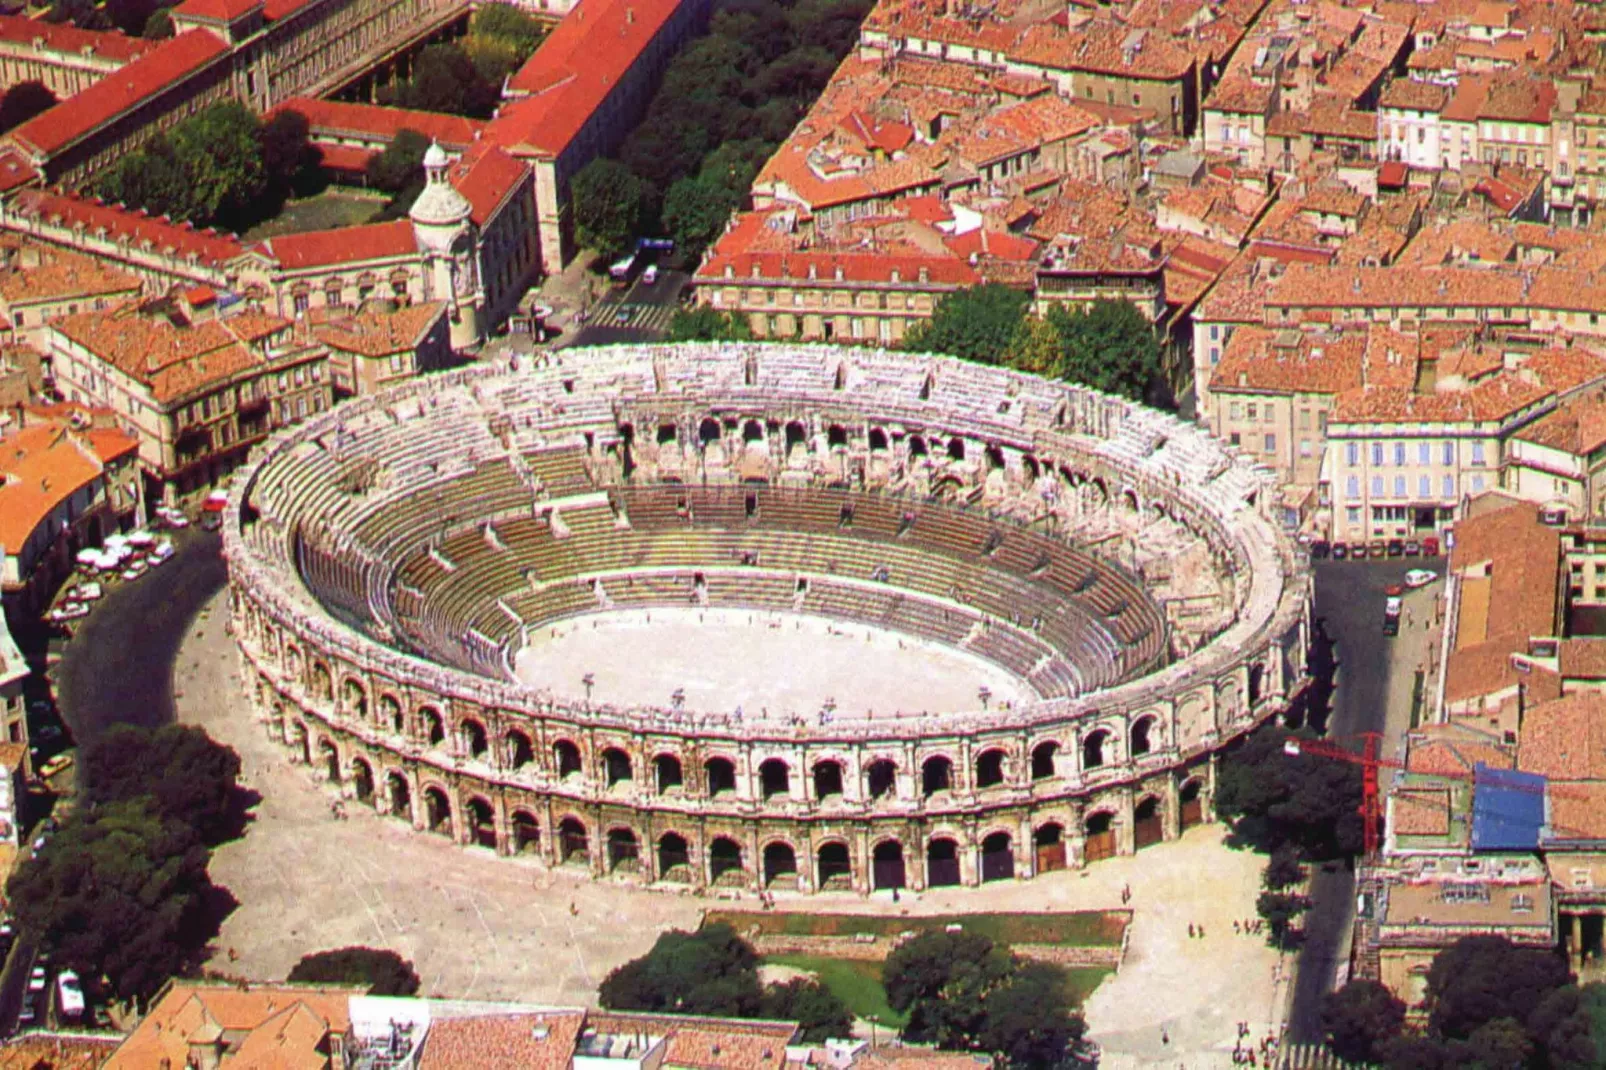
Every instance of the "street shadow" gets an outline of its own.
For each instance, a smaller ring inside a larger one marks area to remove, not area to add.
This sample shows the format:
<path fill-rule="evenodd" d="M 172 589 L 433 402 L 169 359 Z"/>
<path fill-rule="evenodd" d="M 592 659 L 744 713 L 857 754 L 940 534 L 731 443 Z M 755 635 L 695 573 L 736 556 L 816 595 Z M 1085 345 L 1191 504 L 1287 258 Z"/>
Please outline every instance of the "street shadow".
<path fill-rule="evenodd" d="M 192 971 L 217 952 L 216 942 L 224 921 L 240 906 L 240 902 L 226 886 L 210 884 L 200 893 L 199 902 L 182 927 L 179 936 L 185 947 L 192 949 L 189 964 Z"/>
<path fill-rule="evenodd" d="M 218 836 L 213 846 L 241 839 L 249 827 L 256 819 L 255 809 L 262 800 L 261 792 L 237 784 L 231 791 L 227 817 L 225 821 L 220 827 Z"/>

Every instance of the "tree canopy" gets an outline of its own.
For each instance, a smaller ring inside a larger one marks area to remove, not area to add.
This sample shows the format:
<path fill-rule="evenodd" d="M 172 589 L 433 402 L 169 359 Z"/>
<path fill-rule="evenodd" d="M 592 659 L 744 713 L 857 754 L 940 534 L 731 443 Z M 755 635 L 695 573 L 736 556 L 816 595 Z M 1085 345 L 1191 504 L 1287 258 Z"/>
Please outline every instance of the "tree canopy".
<path fill-rule="evenodd" d="M 303 114 L 290 108 L 276 112 L 259 127 L 257 134 L 263 169 L 272 195 L 281 200 L 290 194 L 308 192 L 320 180 L 322 152 L 310 141 L 310 123 Z"/>
<path fill-rule="evenodd" d="M 1215 804 L 1217 813 L 1234 824 L 1230 843 L 1269 852 L 1290 844 L 1312 859 L 1331 859 L 1353 854 L 1361 850 L 1363 826 L 1357 811 L 1360 803 L 1362 774 L 1359 766 L 1315 756 L 1290 756 L 1283 750 L 1289 731 L 1270 724 L 1250 734 L 1240 746 L 1224 755 L 1218 776 Z"/>
<path fill-rule="evenodd" d="M 423 49 L 415 60 L 410 78 L 385 92 L 389 98 L 383 102 L 407 108 L 477 118 L 488 118 L 494 111 L 500 96 L 500 86 L 487 80 L 464 47 L 454 44 L 434 44 Z"/>
<path fill-rule="evenodd" d="M 410 185 L 423 182 L 423 159 L 430 145 L 430 139 L 420 132 L 403 127 L 382 151 L 370 159 L 366 171 L 367 182 L 373 187 L 386 192 L 399 193 Z"/>
<path fill-rule="evenodd" d="M 1343 988 L 1323 996 L 1320 1012 L 1321 1023 L 1329 1046 L 1340 1058 L 1350 1062 L 1363 1063 L 1376 1061 L 1385 1043 L 1400 1035 L 1404 1025 L 1406 1005 L 1380 983 L 1365 978 L 1349 981 Z"/>
<path fill-rule="evenodd" d="M 599 158 L 588 164 L 575 175 L 571 186 L 577 235 L 581 246 L 596 250 L 607 258 L 617 256 L 631 249 L 642 220 L 644 191 L 641 181 L 625 166 L 616 160 Z"/>
<path fill-rule="evenodd" d="M 987 283 L 956 291 L 941 298 L 935 305 L 931 318 L 916 325 L 905 338 L 904 349 L 937 352 L 981 364 L 1004 364 L 1030 299 L 1026 292 L 995 283 Z"/>
<path fill-rule="evenodd" d="M 690 933 L 676 930 L 661 934 L 648 954 L 619 966 L 606 977 L 599 988 L 599 1002 L 607 1009 L 739 1017 L 772 1017 L 798 1021 L 810 1043 L 851 1034 L 851 1014 L 838 997 L 814 981 L 802 979 L 764 988 L 759 981 L 757 954 L 726 924 L 713 924 Z"/>
<path fill-rule="evenodd" d="M 1564 959 L 1549 950 L 1517 947 L 1502 936 L 1471 936 L 1460 940 L 1436 956 L 1428 974 L 1427 995 L 1430 1026 L 1440 1036 L 1453 1039 L 1468 1039 L 1481 1025 L 1503 1017 L 1525 1022 L 1549 992 L 1571 982 L 1572 978 Z"/>
<path fill-rule="evenodd" d="M 1059 341 L 1053 376 L 1140 401 L 1161 370 L 1160 350 L 1153 326 L 1131 302 L 1120 300 L 1096 300 L 1086 309 L 1071 311 L 1061 305 L 1051 306 L 1045 318 Z"/>
<path fill-rule="evenodd" d="M 682 255 L 690 260 L 697 260 L 706 248 L 723 232 L 726 222 L 741 202 L 741 195 L 715 180 L 700 177 L 680 179 L 670 187 L 664 199 L 661 215 L 663 226 L 674 239 Z"/>
<path fill-rule="evenodd" d="M 671 318 L 669 328 L 671 341 L 743 341 L 751 339 L 751 332 L 744 318 L 701 304 L 693 306 L 677 308 Z"/>
<path fill-rule="evenodd" d="M 1070 1006 L 1065 971 L 1051 964 L 1022 962 L 984 936 L 968 932 L 926 931 L 894 949 L 883 965 L 883 984 L 890 1007 L 909 1016 L 902 1035 L 910 1041 L 932 1043 L 942 1049 L 987 1052 L 1015 1067 L 1058 1066 L 1080 1041 L 1086 1027 Z"/>
<path fill-rule="evenodd" d="M 203 843 L 216 844 L 235 832 L 238 822 L 236 791 L 241 759 L 232 749 L 211 739 L 202 728 L 172 723 L 154 731 L 134 725 L 124 724 L 113 726 L 84 747 L 80 760 L 86 800 L 97 807 L 147 799 L 158 818 L 188 824 Z"/>
<path fill-rule="evenodd" d="M 306 954 L 293 967 L 286 980 L 291 983 L 325 983 L 368 986 L 369 994 L 384 996 L 411 996 L 418 992 L 421 981 L 412 963 L 393 951 L 362 946 L 351 946 Z"/>
<path fill-rule="evenodd" d="M 70 815 L 40 854 L 24 863 L 8 880 L 7 893 L 21 930 L 53 946 L 59 961 L 87 977 L 106 976 L 119 998 L 147 1000 L 171 977 L 196 964 L 207 935 L 204 926 L 208 898 L 213 889 L 206 871 L 209 853 L 193 829 L 182 821 L 162 816 L 147 795 Z"/>
<path fill-rule="evenodd" d="M 0 96 L 0 131 L 8 131 L 55 106 L 58 101 L 54 93 L 42 83 L 35 79 L 15 84 Z"/>

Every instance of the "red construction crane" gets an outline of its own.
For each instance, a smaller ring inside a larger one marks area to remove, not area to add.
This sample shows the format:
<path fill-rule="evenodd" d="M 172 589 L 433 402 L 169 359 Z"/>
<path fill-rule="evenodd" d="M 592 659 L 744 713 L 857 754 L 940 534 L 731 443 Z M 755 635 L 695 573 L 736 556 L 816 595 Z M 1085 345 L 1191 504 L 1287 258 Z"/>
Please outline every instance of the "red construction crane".
<path fill-rule="evenodd" d="M 1408 769 L 1404 762 L 1379 755 L 1382 733 L 1364 732 L 1351 738 L 1361 740 L 1363 750 L 1358 753 L 1334 741 L 1305 739 L 1291 736 L 1284 743 L 1284 753 L 1295 757 L 1306 754 L 1333 759 L 1359 765 L 1363 768 L 1363 797 L 1359 812 L 1363 818 L 1365 855 L 1369 859 L 1375 858 L 1379 844 L 1382 808 L 1379 792 L 1378 768 Z M 1475 780 L 1473 771 L 1449 772 L 1436 770 L 1423 775 L 1437 776 L 1466 781 Z M 1582 797 L 1584 793 L 1562 785 L 1546 785 L 1552 796 Z M 1502 783 L 1501 788 L 1523 792 L 1542 793 L 1547 789 L 1507 781 Z"/>

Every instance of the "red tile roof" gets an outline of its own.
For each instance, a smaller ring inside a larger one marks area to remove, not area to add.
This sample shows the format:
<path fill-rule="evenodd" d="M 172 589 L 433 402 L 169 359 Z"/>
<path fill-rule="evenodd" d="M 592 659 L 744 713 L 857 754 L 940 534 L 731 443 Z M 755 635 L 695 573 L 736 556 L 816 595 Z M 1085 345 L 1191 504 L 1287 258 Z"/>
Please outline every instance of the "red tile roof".
<path fill-rule="evenodd" d="M 402 129 L 410 129 L 438 142 L 448 149 L 460 151 L 473 144 L 487 124 L 478 120 L 439 113 L 367 104 L 294 97 L 277 106 L 270 115 L 282 111 L 294 111 L 303 115 L 309 123 L 314 141 L 329 137 L 360 137 L 389 143 Z"/>
<path fill-rule="evenodd" d="M 234 236 L 209 230 L 199 230 L 186 223 L 175 223 L 137 211 L 41 190 L 25 190 L 15 196 L 13 208 L 21 215 L 68 227 L 81 227 L 86 234 L 114 242 L 125 242 L 137 248 L 148 246 L 151 250 L 183 258 L 193 254 L 202 263 L 221 264 L 244 254 L 245 248 Z"/>
<path fill-rule="evenodd" d="M 82 30 L 69 24 L 54 24 L 31 18 L 13 15 L 0 15 L 0 40 L 44 49 L 50 51 L 94 56 L 114 60 L 129 61 L 151 50 L 158 42 L 129 37 L 119 32 Z"/>
<path fill-rule="evenodd" d="M 402 220 L 279 236 L 262 242 L 259 248 L 288 270 L 416 255 L 417 250 L 411 220 Z"/>
<path fill-rule="evenodd" d="M 320 165 L 325 169 L 343 172 L 350 174 L 366 174 L 367 166 L 372 159 L 379 155 L 379 151 L 352 146 L 342 145 L 318 144 L 317 148 L 320 153 Z"/>
<path fill-rule="evenodd" d="M 525 165 L 491 142 L 480 142 L 471 147 L 449 170 L 448 175 L 452 185 L 469 201 L 472 208 L 471 218 L 477 226 L 483 227 L 518 184 L 532 174 Z"/>
<path fill-rule="evenodd" d="M 21 152 L 11 147 L 0 148 L 0 192 L 6 192 L 34 181 L 40 176 Z"/>
<path fill-rule="evenodd" d="M 186 0 L 172 11 L 175 16 L 203 19 L 224 22 L 230 22 L 247 14 L 253 9 L 262 6 L 263 0 Z"/>
<path fill-rule="evenodd" d="M 113 119 L 125 113 L 199 69 L 230 54 L 229 46 L 214 34 L 198 28 L 176 36 L 137 58 L 114 74 L 104 78 L 18 127 L 11 137 L 49 159 Z"/>

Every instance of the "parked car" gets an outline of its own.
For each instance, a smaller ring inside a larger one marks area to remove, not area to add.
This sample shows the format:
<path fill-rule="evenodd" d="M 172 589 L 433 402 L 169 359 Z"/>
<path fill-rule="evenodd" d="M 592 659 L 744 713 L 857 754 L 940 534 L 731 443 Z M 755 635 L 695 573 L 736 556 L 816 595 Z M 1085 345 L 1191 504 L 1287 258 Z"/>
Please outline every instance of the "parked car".
<path fill-rule="evenodd" d="M 1440 555 L 1441 551 L 1441 547 L 1440 540 L 1433 536 L 1423 537 L 1422 544 L 1422 549 L 1424 556 L 1435 557 Z"/>
<path fill-rule="evenodd" d="M 642 273 L 641 280 L 644 285 L 652 285 L 656 283 L 658 276 L 657 264 L 653 264 L 648 266 Z"/>
<path fill-rule="evenodd" d="M 39 773 L 41 777 L 48 779 L 71 767 L 74 761 L 72 755 L 64 753 L 50 758 L 39 766 Z"/>
<path fill-rule="evenodd" d="M 1383 635 L 1389 637 L 1397 636 L 1399 628 L 1399 619 L 1398 615 L 1389 615 L 1385 614 L 1382 630 Z"/>
<path fill-rule="evenodd" d="M 38 993 L 45 988 L 47 981 L 47 973 L 45 967 L 40 965 L 35 965 L 30 972 L 27 988 L 29 993 Z"/>
<path fill-rule="evenodd" d="M 1331 556 L 1333 560 L 1344 560 L 1349 556 L 1347 546 L 1343 543 L 1334 542 L 1331 548 Z"/>
<path fill-rule="evenodd" d="M 1387 544 L 1385 540 L 1379 539 L 1374 539 L 1368 545 L 1368 557 L 1375 559 L 1380 559 L 1387 556 Z"/>
<path fill-rule="evenodd" d="M 1406 587 L 1419 588 L 1430 584 L 1438 577 L 1438 573 L 1432 570 L 1422 569 L 1412 569 L 1406 573 L 1405 580 Z"/>
<path fill-rule="evenodd" d="M 1403 555 L 1405 551 L 1405 545 L 1403 540 L 1396 539 L 1388 541 L 1386 548 L 1388 557 L 1398 557 Z"/>
<path fill-rule="evenodd" d="M 1421 545 L 1420 541 L 1414 539 L 1405 541 L 1405 556 L 1410 557 L 1415 557 L 1421 555 Z"/>
<path fill-rule="evenodd" d="M 1367 544 L 1363 542 L 1350 543 L 1350 558 L 1353 560 L 1363 560 L 1367 558 L 1368 554 Z"/>
<path fill-rule="evenodd" d="M 1313 540 L 1309 546 L 1309 550 L 1310 554 L 1313 559 L 1323 559 L 1328 558 L 1333 547 L 1325 540 Z"/>

